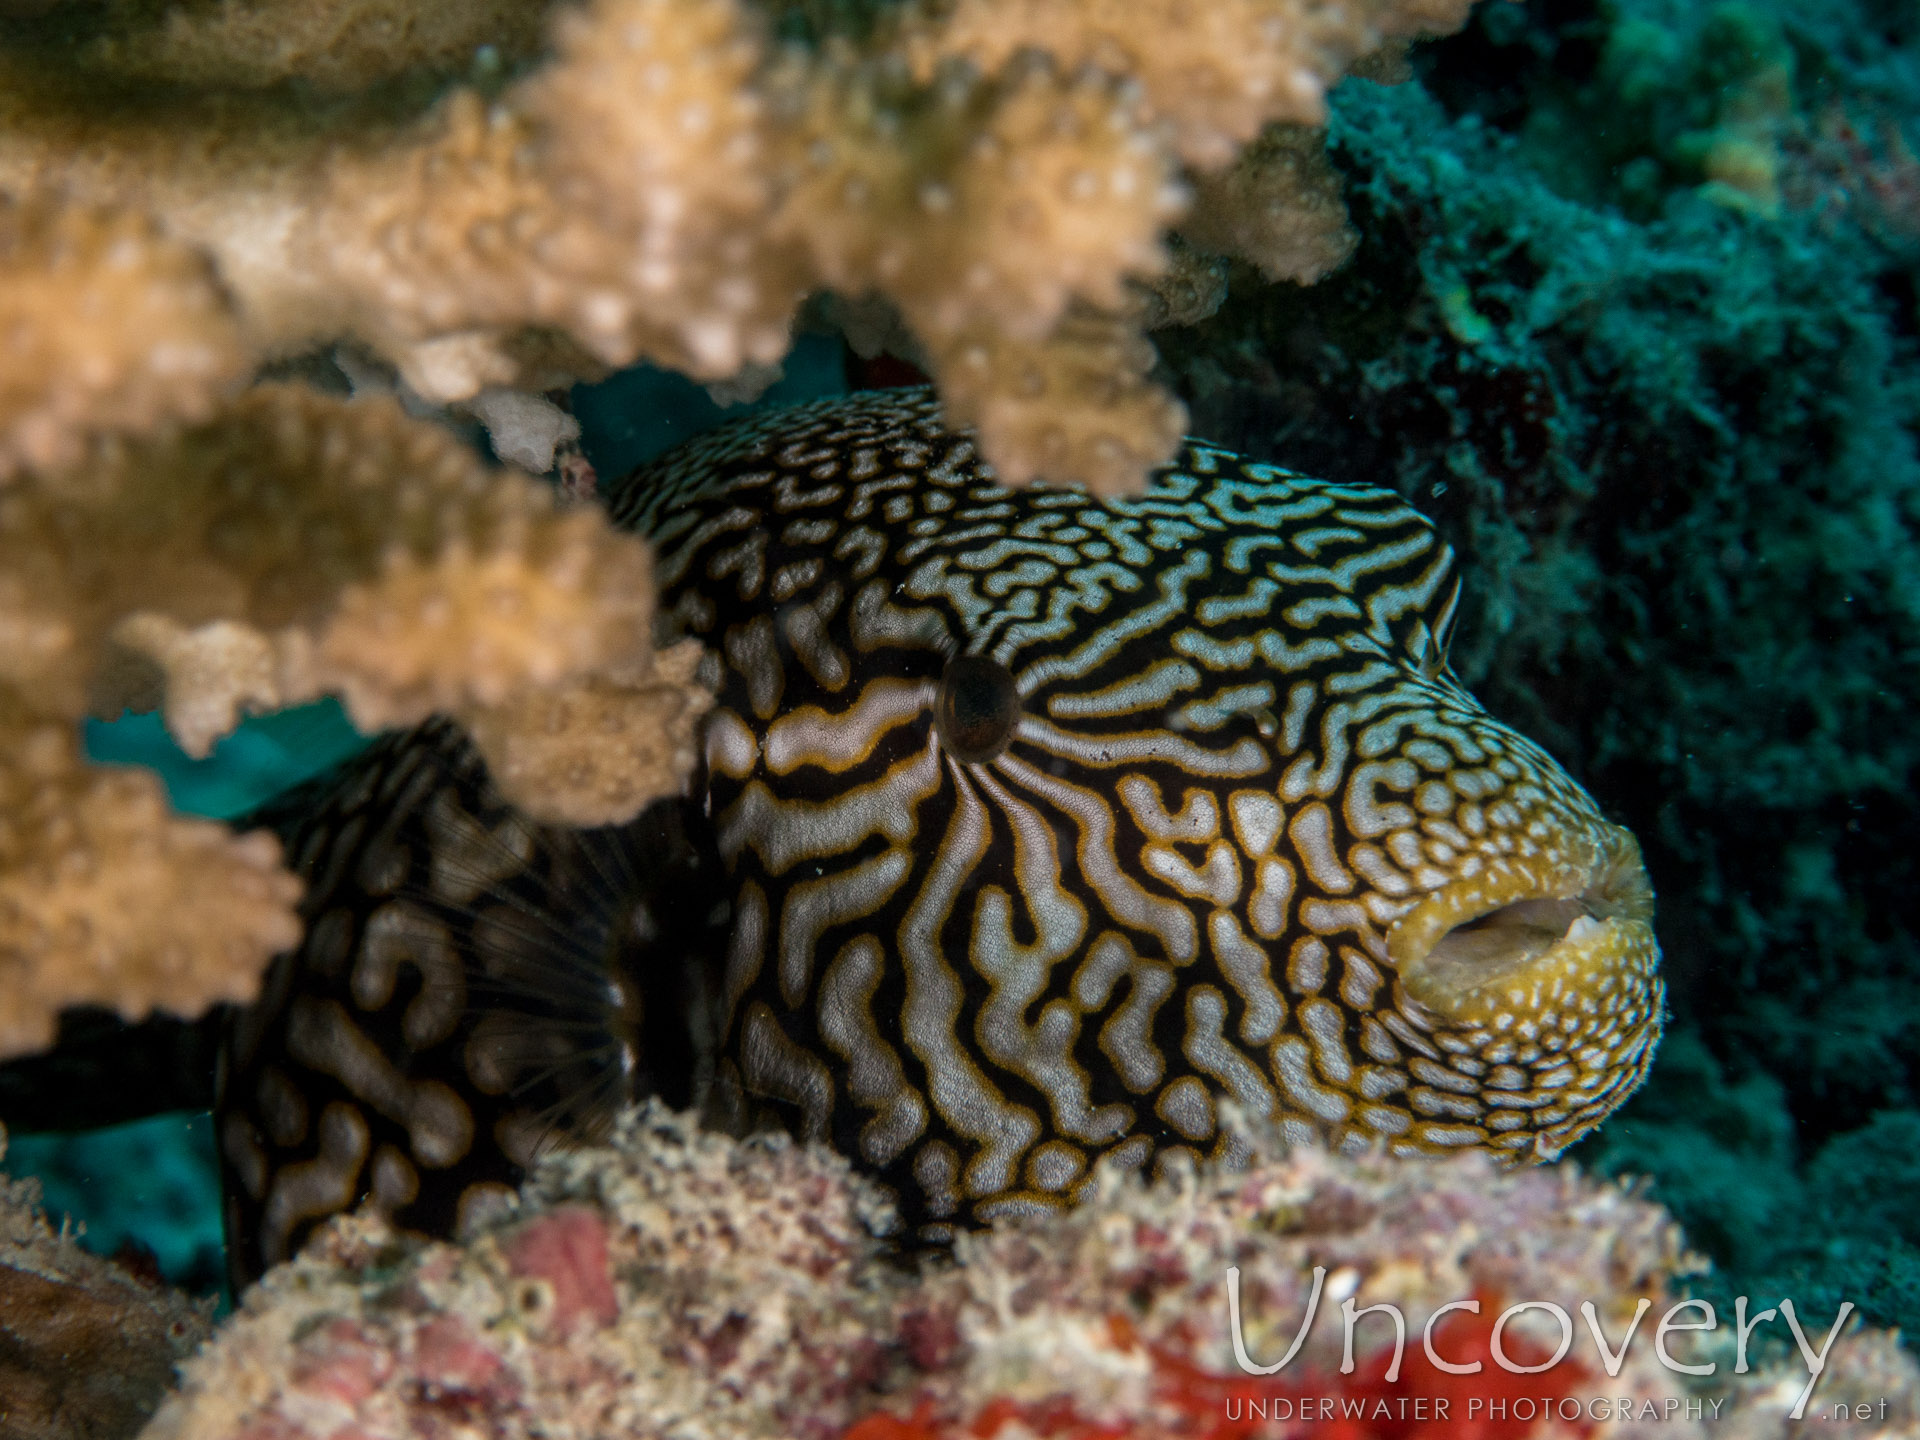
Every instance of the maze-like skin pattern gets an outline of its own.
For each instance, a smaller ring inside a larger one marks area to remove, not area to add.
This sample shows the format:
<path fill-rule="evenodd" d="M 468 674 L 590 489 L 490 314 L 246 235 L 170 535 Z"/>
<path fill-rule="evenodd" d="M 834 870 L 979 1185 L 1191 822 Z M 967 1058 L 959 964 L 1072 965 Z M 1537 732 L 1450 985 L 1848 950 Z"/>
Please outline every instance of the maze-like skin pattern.
<path fill-rule="evenodd" d="M 710 647 L 720 696 L 708 731 L 706 795 L 737 906 L 723 973 L 719 1108 L 778 1100 L 800 1133 L 832 1139 L 895 1185 L 928 1220 L 976 1220 L 1069 1197 L 1099 1155 L 1224 1149 L 1220 1097 L 1299 1134 L 1402 1148 L 1554 1149 L 1608 1111 L 1641 1070 L 1659 999 L 1649 984 L 1618 983 L 1599 1023 L 1447 1023 L 1398 984 L 1386 933 L 1425 896 L 1498 865 L 1563 852 L 1581 864 L 1618 842 L 1587 796 L 1533 745 L 1493 721 L 1447 676 L 1440 656 L 1459 587 L 1450 553 L 1426 520 L 1385 489 L 1325 484 L 1193 443 L 1138 502 L 1102 501 L 1072 490 L 1004 490 L 982 477 L 969 439 L 942 431 L 932 397 L 869 397 L 722 433 L 626 489 L 617 515 L 656 536 L 672 618 Z M 1023 713 L 1003 755 L 975 765 L 945 755 L 930 719 L 945 663 L 955 655 L 991 657 L 1013 674 Z"/>
<path fill-rule="evenodd" d="M 406 1223 L 442 1226 L 467 1166 L 421 1159 L 436 1106 L 459 1100 L 475 1133 L 509 1132 L 499 1114 L 598 1115 L 607 1091 L 659 1081 L 661 1047 L 712 1121 L 739 1130 L 771 1122 L 835 1143 L 893 1186 L 921 1234 L 1070 1200 L 1100 1156 L 1136 1164 L 1232 1149 L 1223 1100 L 1297 1138 L 1431 1151 L 1480 1146 L 1518 1158 L 1554 1154 L 1614 1108 L 1644 1073 L 1660 1024 L 1661 995 L 1646 892 L 1632 843 L 1538 747 L 1489 718 L 1444 669 L 1459 578 L 1428 521 L 1386 489 L 1326 484 L 1194 442 L 1138 501 L 996 486 L 924 392 L 881 392 L 769 415 L 698 440 L 616 488 L 614 518 L 655 538 L 667 635 L 700 638 L 717 699 L 676 859 L 642 826 L 586 842 L 529 828 L 505 811 L 445 728 L 381 752 L 388 767 L 431 747 L 448 782 L 407 811 L 415 894 L 446 844 L 465 844 L 478 887 L 435 910 L 465 974 L 548 971 L 580 997 L 531 1019 L 513 983 L 469 1007 L 440 1049 L 412 1047 L 387 1001 L 356 1009 L 353 994 L 272 1001 L 279 1064 L 312 1121 L 273 1127 L 266 1066 L 241 1062 L 228 1152 L 278 1254 L 353 1183 L 380 1193 L 378 1120 L 417 1184 L 393 1189 Z M 962 657 L 1002 665 L 1019 700 L 1003 747 L 986 759 L 958 759 L 934 720 L 944 674 Z M 365 886 L 319 886 L 301 971 L 356 976 L 385 905 Z M 400 812 L 385 800 L 356 812 L 335 798 L 318 822 L 315 865 L 366 872 L 365 838 Z M 579 911 L 568 938 L 511 946 L 462 918 L 489 904 L 521 914 Z M 637 873 L 708 876 L 727 897 L 710 933 L 698 885 L 663 897 L 604 857 L 652 844 Z M 274 1208 L 287 1168 L 332 1156 L 332 1186 Z M 401 1081 L 354 1085 L 353 1046 L 380 1052 Z M 500 1143 L 480 1183 L 502 1184 L 527 1147 Z M 250 1190 L 243 1141 L 300 1132 L 297 1144 L 266 1146 Z M 460 1052 L 445 1073 L 412 1057 Z"/>

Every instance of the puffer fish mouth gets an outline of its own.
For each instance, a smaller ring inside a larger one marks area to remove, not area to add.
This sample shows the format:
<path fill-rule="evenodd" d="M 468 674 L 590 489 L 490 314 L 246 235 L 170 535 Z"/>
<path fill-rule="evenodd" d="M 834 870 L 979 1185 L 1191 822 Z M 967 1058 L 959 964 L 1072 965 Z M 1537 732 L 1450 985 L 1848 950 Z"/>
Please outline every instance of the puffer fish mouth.
<path fill-rule="evenodd" d="M 1541 1109 L 1520 1158 L 1552 1159 L 1604 1119 L 1643 1079 L 1660 1035 L 1664 1001 L 1659 948 L 1652 928 L 1654 897 L 1635 839 L 1627 830 L 1597 820 L 1569 841 L 1529 853 L 1494 856 L 1430 894 L 1388 930 L 1387 947 L 1406 995 L 1428 1012 L 1435 1025 L 1494 1069 L 1493 1099 L 1500 1070 L 1525 1072 L 1533 1095 L 1547 1087 L 1556 1102 Z"/>

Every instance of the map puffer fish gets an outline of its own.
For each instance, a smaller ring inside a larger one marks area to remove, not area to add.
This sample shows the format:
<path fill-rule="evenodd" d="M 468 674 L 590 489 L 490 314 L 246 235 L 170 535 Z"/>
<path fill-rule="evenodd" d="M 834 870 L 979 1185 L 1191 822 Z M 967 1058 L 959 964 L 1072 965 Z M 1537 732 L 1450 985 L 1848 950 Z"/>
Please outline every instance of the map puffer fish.
<path fill-rule="evenodd" d="M 663 639 L 698 638 L 715 700 L 690 793 L 620 828 L 568 833 L 515 814 L 450 722 L 390 737 L 272 813 L 307 884 L 306 935 L 230 1033 L 219 1121 L 237 1263 L 247 1273 L 288 1255 L 318 1220 L 369 1197 L 407 1226 L 443 1233 L 499 1200 L 542 1146 L 596 1133 L 629 1097 L 655 1092 L 736 1133 L 773 1125 L 835 1145 L 891 1188 L 919 1237 L 1072 1200 L 1098 1161 L 1163 1166 L 1174 1154 L 1225 1157 L 1238 1143 L 1223 1104 L 1303 1141 L 1436 1154 L 1474 1146 L 1514 1161 L 1554 1157 L 1613 1110 L 1645 1075 L 1663 1019 L 1651 896 L 1635 842 L 1541 749 L 1488 715 L 1446 669 L 1461 584 L 1452 555 L 1430 523 L 1387 489 L 1315 480 L 1194 440 L 1137 500 L 998 486 L 928 393 L 890 391 L 765 414 L 699 438 L 613 487 L 611 513 L 657 546 Z"/>

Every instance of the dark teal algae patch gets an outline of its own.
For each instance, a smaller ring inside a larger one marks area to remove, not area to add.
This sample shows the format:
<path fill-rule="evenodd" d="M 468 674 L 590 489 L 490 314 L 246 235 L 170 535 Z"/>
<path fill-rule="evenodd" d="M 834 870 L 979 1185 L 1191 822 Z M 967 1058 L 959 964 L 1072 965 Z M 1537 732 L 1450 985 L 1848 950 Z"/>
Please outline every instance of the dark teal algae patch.
<path fill-rule="evenodd" d="M 160 713 L 127 714 L 114 721 L 88 721 L 86 736 L 88 757 L 97 763 L 146 765 L 158 771 L 177 810 L 224 819 L 244 815 L 284 788 L 321 771 L 352 754 L 364 744 L 337 702 L 329 698 L 306 706 L 254 717 L 216 744 L 210 756 L 198 761 L 186 756 L 167 733 Z"/>
<path fill-rule="evenodd" d="M 1881 1110 L 1865 1125 L 1834 1137 L 1809 1156 L 1787 1107 L 1786 1086 L 1763 1067 L 1749 1066 L 1732 1080 L 1702 1039 L 1698 1026 L 1668 1036 L 1653 1079 L 1634 1103 L 1578 1158 L 1603 1168 L 1653 1176 L 1655 1196 L 1684 1220 L 1691 1243 L 1715 1260 L 1715 1271 L 1692 1281 L 1692 1288 L 1730 1314 L 1734 1297 L 1747 1293 L 1757 1305 L 1788 1296 L 1809 1313 L 1828 1314 L 1848 1300 L 1879 1322 L 1907 1328 L 1920 1309 L 1920 1229 L 1911 1200 L 1920 1181 L 1920 1115 L 1906 1107 Z"/>
<path fill-rule="evenodd" d="M 1920 312 L 1920 22 L 1907 7 L 1869 4 L 1687 6 L 1638 1 L 1485 6 L 1466 33 L 1423 54 L 1417 83 L 1338 91 L 1331 147 L 1364 241 L 1350 266 L 1315 289 L 1257 288 L 1238 273 L 1224 310 L 1200 328 L 1157 337 L 1202 434 L 1321 474 L 1391 483 L 1441 522 L 1472 576 L 1453 664 L 1499 715 L 1544 741 L 1641 840 L 1658 894 L 1675 1030 L 1645 1092 L 1577 1156 L 1605 1168 L 1654 1174 L 1659 1193 L 1724 1268 L 1715 1287 L 1851 1298 L 1880 1324 L 1920 1325 L 1920 1279 L 1911 1220 L 1845 1196 L 1910 1196 L 1920 1090 L 1920 818 L 1911 795 L 1920 747 Z"/>
<path fill-rule="evenodd" d="M 88 1251 L 121 1260 L 137 1273 L 155 1273 L 169 1283 L 198 1294 L 218 1288 L 224 1276 L 218 1165 L 209 1116 L 174 1113 L 78 1134 L 25 1135 L 10 1138 L 6 1165 L 13 1176 L 32 1175 L 41 1182 L 43 1206 L 50 1215 L 67 1217 L 85 1229 L 80 1241 Z"/>

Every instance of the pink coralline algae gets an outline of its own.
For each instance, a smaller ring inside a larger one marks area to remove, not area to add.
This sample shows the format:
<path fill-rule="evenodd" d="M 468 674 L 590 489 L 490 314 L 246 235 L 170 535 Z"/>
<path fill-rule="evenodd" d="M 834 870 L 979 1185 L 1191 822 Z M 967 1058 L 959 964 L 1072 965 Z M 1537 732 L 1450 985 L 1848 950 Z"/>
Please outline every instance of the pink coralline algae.
<path fill-rule="evenodd" d="M 902 1254 L 886 1200 L 834 1155 L 781 1140 L 729 1141 L 654 1109 L 626 1118 L 610 1147 L 557 1155 L 540 1166 L 519 1197 L 456 1245 L 405 1238 L 365 1213 L 331 1223 L 298 1259 L 271 1272 L 194 1361 L 145 1434 L 153 1440 L 381 1440 L 385 1437 L 790 1437 L 796 1440 L 1123 1440 L 1127 1437 L 1353 1440 L 1777 1439 L 1799 1428 L 1789 1417 L 1809 1374 L 1790 1347 L 1769 1351 L 1758 1335 L 1742 1372 L 1728 1332 L 1653 1335 L 1691 1262 L 1669 1217 L 1629 1189 L 1584 1179 L 1569 1167 L 1503 1173 L 1473 1155 L 1438 1163 L 1293 1150 L 1229 1171 L 1176 1171 L 1151 1187 L 1114 1174 L 1079 1208 L 961 1236 L 951 1256 Z M 1920 1372 L 1892 1336 L 1856 1329 L 1835 1337 L 1804 1415 L 1841 1440 L 1920 1434 Z M 1317 1315 L 1289 1364 L 1263 1377 L 1240 1368 L 1227 1299 L 1228 1270 L 1237 1273 L 1241 1351 L 1266 1366 L 1285 1354 L 1318 1292 Z M 1595 1352 L 1581 1303 L 1617 1349 L 1643 1297 L 1652 1303 L 1616 1366 Z M 1571 1317 L 1575 1343 L 1557 1364 L 1555 1304 Z M 1408 1342 L 1397 1368 L 1389 1312 L 1399 1312 Z M 1802 1316 L 1817 1350 L 1829 1321 Z"/>
<path fill-rule="evenodd" d="M 513 1234 L 505 1248 L 514 1275 L 544 1281 L 552 1288 L 552 1323 L 564 1330 L 577 1328 L 576 1322 L 583 1318 L 602 1326 L 610 1324 L 618 1317 L 619 1304 L 608 1271 L 607 1227 L 600 1214 L 583 1206 L 568 1205 L 533 1220 Z"/>

